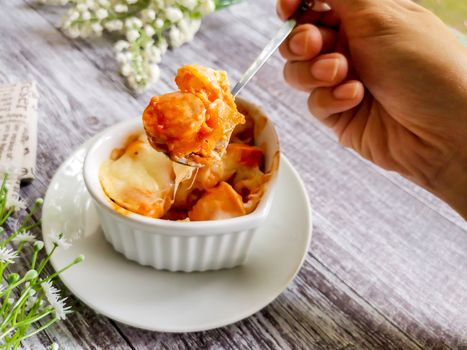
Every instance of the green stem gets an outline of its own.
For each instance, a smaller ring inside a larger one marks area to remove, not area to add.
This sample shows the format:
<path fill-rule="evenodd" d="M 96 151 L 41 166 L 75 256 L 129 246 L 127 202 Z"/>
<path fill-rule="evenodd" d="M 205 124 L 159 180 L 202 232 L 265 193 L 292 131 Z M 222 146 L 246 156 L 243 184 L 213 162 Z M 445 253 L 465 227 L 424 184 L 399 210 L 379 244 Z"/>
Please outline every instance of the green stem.
<path fill-rule="evenodd" d="M 37 270 L 38 274 L 40 274 L 50 259 L 52 255 L 58 246 L 55 243 L 54 246 L 51 251 L 41 263 L 39 266 L 39 268 Z"/>
<path fill-rule="evenodd" d="M 37 329 L 32 332 L 25 335 L 17 341 L 19 341 L 20 342 L 29 337 L 33 336 L 38 333 L 42 331 L 50 326 L 58 320 L 55 316 L 54 318 L 41 327 Z"/>

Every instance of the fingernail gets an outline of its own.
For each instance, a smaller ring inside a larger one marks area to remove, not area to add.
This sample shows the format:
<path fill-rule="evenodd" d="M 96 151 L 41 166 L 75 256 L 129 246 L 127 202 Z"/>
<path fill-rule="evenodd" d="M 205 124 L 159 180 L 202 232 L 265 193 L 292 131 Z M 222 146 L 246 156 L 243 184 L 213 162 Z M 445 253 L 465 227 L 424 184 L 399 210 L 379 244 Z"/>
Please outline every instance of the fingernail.
<path fill-rule="evenodd" d="M 337 99 L 343 100 L 347 100 L 354 99 L 356 96 L 358 92 L 358 85 L 354 83 L 349 83 L 339 86 L 333 90 L 333 96 Z"/>
<path fill-rule="evenodd" d="M 312 9 L 316 12 L 326 12 L 331 10 L 331 9 L 330 5 L 323 1 L 317 0 L 314 5 Z"/>
<path fill-rule="evenodd" d="M 327 58 L 325 59 L 321 59 L 317 61 L 312 65 L 311 69 L 311 73 L 314 78 L 321 81 L 326 82 L 333 82 L 337 75 L 338 71 L 339 63 L 339 59 L 335 58 Z"/>
<path fill-rule="evenodd" d="M 303 55 L 305 54 L 307 50 L 308 40 L 308 35 L 306 31 L 302 31 L 293 35 L 289 42 L 289 48 L 292 53 L 298 56 Z"/>

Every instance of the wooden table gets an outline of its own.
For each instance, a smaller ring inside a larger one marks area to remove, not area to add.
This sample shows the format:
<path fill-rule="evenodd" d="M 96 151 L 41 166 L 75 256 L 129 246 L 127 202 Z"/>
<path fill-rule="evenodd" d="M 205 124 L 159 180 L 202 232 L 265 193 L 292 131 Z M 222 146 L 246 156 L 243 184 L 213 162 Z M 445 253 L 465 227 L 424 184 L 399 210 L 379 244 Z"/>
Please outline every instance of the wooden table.
<path fill-rule="evenodd" d="M 261 105 L 278 126 L 283 152 L 298 170 L 306 184 L 314 210 L 313 240 L 305 263 L 297 278 L 278 299 L 250 318 L 225 328 L 194 334 L 166 334 L 135 329 L 98 315 L 84 305 L 78 304 L 77 311 L 64 322 L 56 325 L 24 344 L 24 349 L 43 349 L 54 340 L 64 349 L 401 349 L 467 349 L 467 224 L 448 207 L 432 196 L 396 175 L 374 167 L 349 150 L 338 145 L 331 133 L 309 117 L 305 105 L 306 96 L 289 90 L 282 80 L 282 59 L 276 54 L 242 94 Z M 37 80 L 40 96 L 39 119 L 38 171 L 36 181 L 22 189 L 22 195 L 28 199 L 43 196 L 56 169 L 75 148 L 102 129 L 122 119 L 140 114 L 152 94 L 167 92 L 174 88 L 173 78 L 177 67 L 194 62 L 227 70 L 234 82 L 279 26 L 271 0 L 255 0 L 210 16 L 193 42 L 164 56 L 161 81 L 153 91 L 140 95 L 130 92 L 117 74 L 111 44 L 105 39 L 84 41 L 67 39 L 57 28 L 62 10 L 51 7 L 43 7 L 34 0 L 3 0 L 0 15 L 0 83 Z"/>

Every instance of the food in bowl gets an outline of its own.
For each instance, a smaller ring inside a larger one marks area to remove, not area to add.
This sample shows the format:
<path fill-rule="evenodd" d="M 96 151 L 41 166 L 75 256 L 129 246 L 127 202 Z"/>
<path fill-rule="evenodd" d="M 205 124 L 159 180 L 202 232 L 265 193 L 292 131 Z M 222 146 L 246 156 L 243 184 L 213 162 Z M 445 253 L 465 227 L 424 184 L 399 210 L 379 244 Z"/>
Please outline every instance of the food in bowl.
<path fill-rule="evenodd" d="M 99 177 L 104 191 L 113 204 L 135 213 L 150 217 L 171 220 L 181 220 L 198 221 L 227 219 L 251 213 L 257 206 L 265 187 L 271 176 L 271 171 L 266 171 L 264 161 L 264 149 L 255 145 L 254 129 L 257 124 L 248 111 L 244 110 L 246 122 L 235 129 L 223 157 L 219 159 L 212 159 L 210 163 L 201 168 L 195 168 L 181 165 L 171 160 L 163 153 L 153 149 L 144 133 L 130 135 L 123 146 L 112 151 L 109 159 L 101 165 Z"/>
<path fill-rule="evenodd" d="M 128 259 L 162 270 L 191 272 L 231 268 L 245 263 L 252 242 L 261 225 L 265 222 L 272 205 L 280 158 L 278 138 L 272 123 L 260 109 L 248 101 L 236 98 L 237 111 L 245 117 L 245 123 L 235 127 L 224 155 L 219 160 L 211 162 L 203 168 L 186 167 L 172 161 L 163 154 L 152 148 L 146 136 L 140 119 L 128 119 L 103 131 L 89 148 L 84 161 L 83 176 L 86 187 L 93 200 L 105 238 L 114 248 Z"/>
<path fill-rule="evenodd" d="M 236 125 L 244 123 L 244 116 L 238 112 L 234 99 L 230 91 L 230 87 L 226 73 L 197 65 L 188 65 L 179 69 L 175 80 L 179 91 L 153 97 L 143 113 L 143 123 L 150 143 L 156 149 L 169 155 L 171 159 L 184 164 L 201 166 L 208 165 L 211 161 L 220 159 L 224 153 L 232 132 Z"/>

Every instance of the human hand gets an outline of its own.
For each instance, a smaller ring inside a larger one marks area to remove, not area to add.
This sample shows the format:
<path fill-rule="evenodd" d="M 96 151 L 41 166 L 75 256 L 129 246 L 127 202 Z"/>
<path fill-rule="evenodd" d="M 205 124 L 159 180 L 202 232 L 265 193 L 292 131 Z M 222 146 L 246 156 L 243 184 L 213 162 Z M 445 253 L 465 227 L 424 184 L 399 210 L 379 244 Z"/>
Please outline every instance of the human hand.
<path fill-rule="evenodd" d="M 335 131 L 343 145 L 354 149 L 367 159 L 381 167 L 399 173 L 443 199 L 467 219 L 467 50 L 454 35 L 435 15 L 409 0 L 326 0 L 333 10 L 325 13 L 308 13 L 309 23 L 298 25 L 279 50 L 287 61 L 284 70 L 285 79 L 294 87 L 310 93 L 308 104 L 312 114 Z M 277 9 L 281 18 L 286 19 L 294 13 L 300 4 L 301 0 L 278 0 Z"/>

